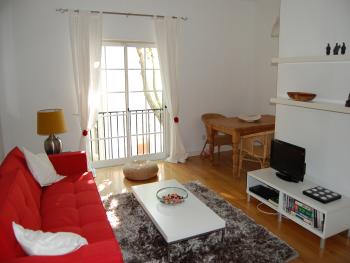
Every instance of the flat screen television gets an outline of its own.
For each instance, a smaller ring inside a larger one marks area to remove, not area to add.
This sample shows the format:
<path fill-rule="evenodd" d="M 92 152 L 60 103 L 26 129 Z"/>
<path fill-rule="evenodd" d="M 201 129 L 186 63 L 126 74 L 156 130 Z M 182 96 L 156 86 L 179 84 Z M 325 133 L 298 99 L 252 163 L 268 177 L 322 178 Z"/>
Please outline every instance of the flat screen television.
<path fill-rule="evenodd" d="M 276 139 L 272 141 L 271 147 L 270 166 L 277 171 L 276 175 L 280 178 L 287 181 L 296 182 L 303 181 L 304 178 L 306 165 L 305 164 L 305 149 L 301 147 Z"/>

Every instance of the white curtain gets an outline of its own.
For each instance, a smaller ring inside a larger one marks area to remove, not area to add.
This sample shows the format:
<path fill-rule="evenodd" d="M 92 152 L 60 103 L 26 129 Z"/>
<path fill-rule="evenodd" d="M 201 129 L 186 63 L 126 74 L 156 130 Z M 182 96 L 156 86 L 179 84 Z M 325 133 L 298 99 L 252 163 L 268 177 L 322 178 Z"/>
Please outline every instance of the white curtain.
<path fill-rule="evenodd" d="M 87 11 L 74 12 L 72 9 L 69 13 L 69 26 L 73 63 L 73 67 L 78 108 L 78 112 L 80 119 L 81 136 L 80 145 L 80 150 L 86 150 L 87 142 L 87 134 L 94 124 L 96 120 L 97 116 L 98 105 L 100 101 L 99 89 L 100 75 L 101 48 L 102 44 L 102 14 L 98 12 L 98 14 Z"/>
<path fill-rule="evenodd" d="M 185 150 L 179 130 L 179 121 L 182 121 L 179 117 L 178 84 L 178 61 L 179 43 L 180 27 L 181 23 L 180 19 L 174 19 L 170 17 L 166 17 L 163 19 L 154 19 L 154 25 L 156 36 L 156 43 L 158 51 L 161 73 L 161 77 L 164 91 L 165 91 L 166 104 L 168 108 L 170 119 L 169 158 L 168 156 L 167 161 L 175 163 L 180 162 L 185 162 L 188 156 Z"/>

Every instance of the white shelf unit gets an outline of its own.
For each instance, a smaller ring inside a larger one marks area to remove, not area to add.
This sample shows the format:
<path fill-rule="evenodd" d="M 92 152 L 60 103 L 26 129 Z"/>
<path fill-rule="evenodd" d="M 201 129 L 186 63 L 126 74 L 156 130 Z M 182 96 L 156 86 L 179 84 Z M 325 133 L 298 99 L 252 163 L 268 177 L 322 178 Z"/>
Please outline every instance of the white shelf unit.
<path fill-rule="evenodd" d="M 292 57 L 280 57 L 272 58 L 271 62 L 273 63 L 271 64 L 275 64 L 296 63 L 315 63 L 344 62 L 350 62 L 350 56 L 348 55 L 330 55 L 328 56 L 312 56 Z"/>
<path fill-rule="evenodd" d="M 284 98 L 272 98 L 271 97 L 270 102 L 274 104 L 279 104 L 291 106 L 300 107 L 318 110 L 334 112 L 346 114 L 350 114 L 350 107 L 346 107 L 343 105 L 334 103 L 314 102 L 309 102 L 295 101 L 290 99 Z"/>
<path fill-rule="evenodd" d="M 271 168 L 262 169 L 248 172 L 247 177 L 247 187 L 246 191 L 248 195 L 248 200 L 253 197 L 273 209 L 279 213 L 279 220 L 282 220 L 282 215 L 293 221 L 321 238 L 320 245 L 322 250 L 324 247 L 326 238 L 337 234 L 344 231 L 348 230 L 348 237 L 350 234 L 350 198 L 343 195 L 341 199 L 325 204 L 317 201 L 303 194 L 302 191 L 313 187 L 318 186 L 318 184 L 307 180 L 297 183 L 284 181 L 276 176 L 276 171 Z M 324 221 L 323 230 L 320 230 L 306 223 L 302 220 L 284 210 L 283 205 L 285 195 L 292 198 L 324 214 Z M 273 205 L 267 200 L 250 191 L 249 188 L 256 185 L 264 185 L 279 191 L 279 201 L 277 207 Z"/>

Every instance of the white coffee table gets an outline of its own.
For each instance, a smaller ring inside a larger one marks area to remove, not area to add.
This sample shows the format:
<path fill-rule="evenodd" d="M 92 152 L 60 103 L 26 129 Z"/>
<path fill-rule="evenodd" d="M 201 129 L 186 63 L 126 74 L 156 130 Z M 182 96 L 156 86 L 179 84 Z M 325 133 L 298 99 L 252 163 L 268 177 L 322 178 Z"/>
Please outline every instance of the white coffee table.
<path fill-rule="evenodd" d="M 168 244 L 195 237 L 204 234 L 219 230 L 224 230 L 225 226 L 225 221 L 216 214 L 182 185 L 175 180 L 168 180 L 159 182 L 140 185 L 132 187 L 133 193 L 136 198 L 164 238 Z M 156 196 L 156 192 L 161 188 L 168 187 L 170 186 L 179 187 L 185 189 L 188 193 L 188 198 L 182 203 L 175 205 L 167 205 L 160 202 Z M 224 231 L 222 231 L 222 239 L 224 234 Z"/>

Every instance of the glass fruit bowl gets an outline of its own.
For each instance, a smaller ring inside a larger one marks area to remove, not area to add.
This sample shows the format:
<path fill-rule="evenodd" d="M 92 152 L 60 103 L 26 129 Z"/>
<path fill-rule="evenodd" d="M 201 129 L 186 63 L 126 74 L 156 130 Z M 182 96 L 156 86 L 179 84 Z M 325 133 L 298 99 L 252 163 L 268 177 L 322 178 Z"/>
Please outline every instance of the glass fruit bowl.
<path fill-rule="evenodd" d="M 157 191 L 156 195 L 159 201 L 162 203 L 170 205 L 178 204 L 184 202 L 188 195 L 187 191 L 185 189 L 177 187 L 164 187 L 166 188 L 162 188 Z"/>

